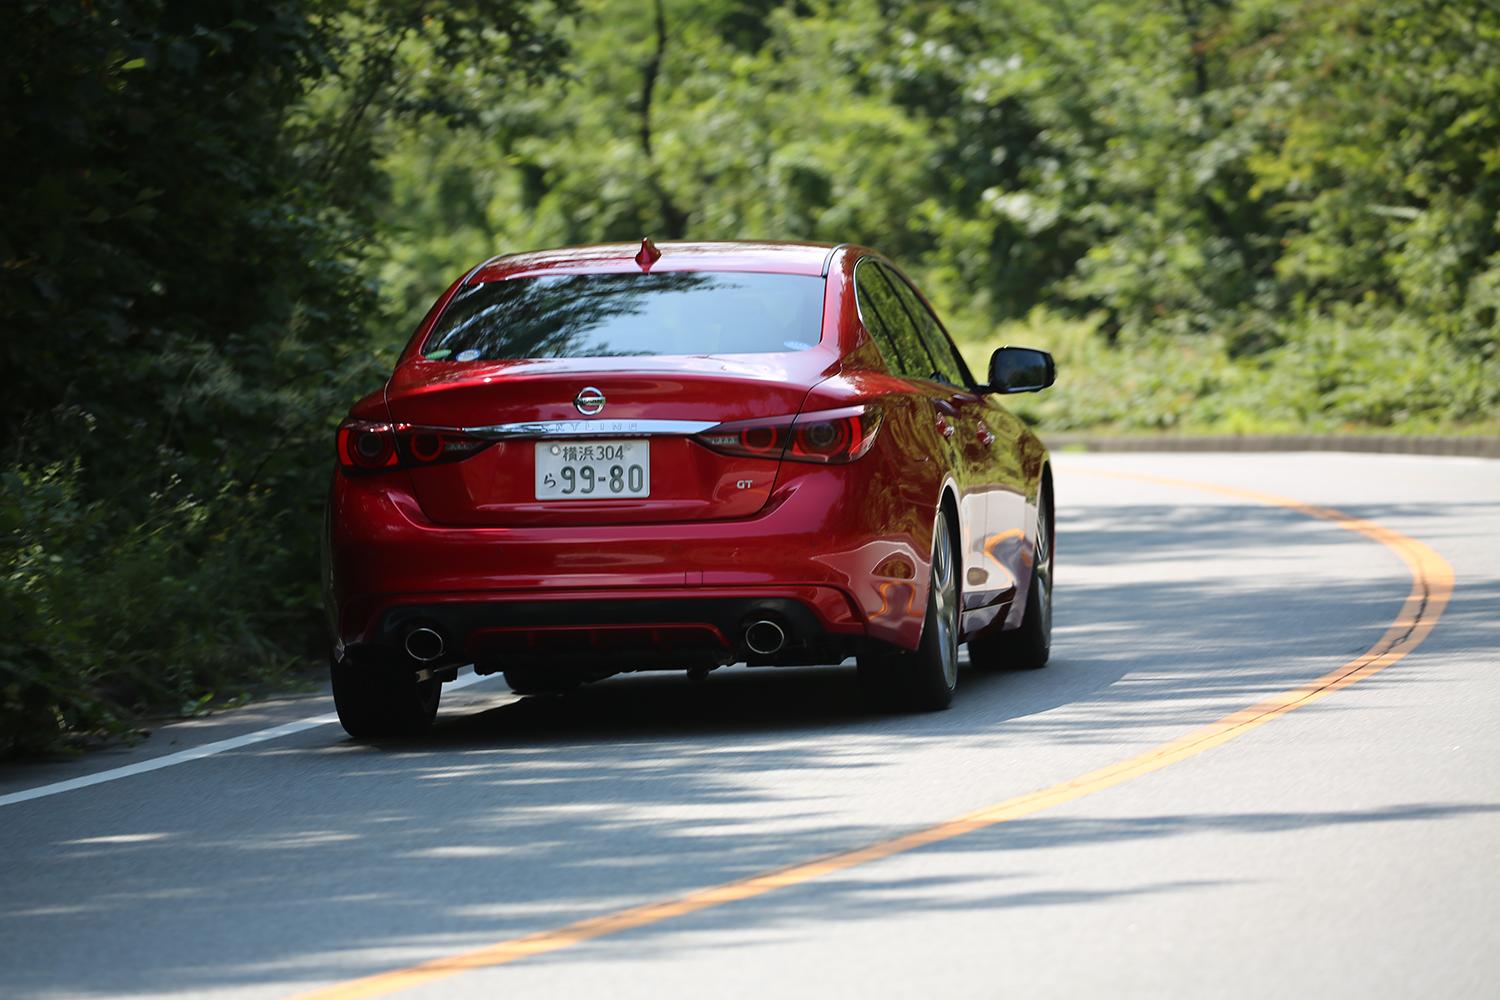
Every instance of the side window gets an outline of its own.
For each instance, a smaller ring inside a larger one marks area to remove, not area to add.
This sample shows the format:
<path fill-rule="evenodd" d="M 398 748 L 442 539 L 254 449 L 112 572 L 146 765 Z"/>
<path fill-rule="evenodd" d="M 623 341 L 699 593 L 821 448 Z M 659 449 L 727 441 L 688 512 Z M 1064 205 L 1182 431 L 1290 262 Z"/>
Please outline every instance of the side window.
<path fill-rule="evenodd" d="M 882 265 L 881 270 L 885 274 L 898 297 L 919 328 L 921 338 L 935 366 L 935 371 L 941 380 L 958 387 L 969 387 L 972 383 L 967 367 L 949 338 L 929 309 L 912 287 L 898 274 Z"/>
<path fill-rule="evenodd" d="M 915 321 L 884 274 L 884 270 L 874 259 L 866 258 L 855 269 L 856 292 L 862 315 L 875 338 L 899 374 L 909 377 L 931 379 L 935 371 L 935 366 L 927 350 Z"/>
<path fill-rule="evenodd" d="M 893 372 L 907 374 L 909 366 L 893 333 L 893 325 L 888 317 L 901 317 L 901 307 L 877 272 L 876 264 L 871 258 L 864 258 L 857 265 L 855 271 L 856 299 L 864 326 L 876 343 Z"/>

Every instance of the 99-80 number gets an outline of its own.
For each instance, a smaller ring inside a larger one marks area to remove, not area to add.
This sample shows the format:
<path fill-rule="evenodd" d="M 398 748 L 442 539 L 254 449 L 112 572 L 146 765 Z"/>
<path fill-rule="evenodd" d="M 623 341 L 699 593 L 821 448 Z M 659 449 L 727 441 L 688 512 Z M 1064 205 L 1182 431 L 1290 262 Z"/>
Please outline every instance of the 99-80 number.
<path fill-rule="evenodd" d="M 624 492 L 639 493 L 644 485 L 644 469 L 638 465 L 611 465 L 607 475 L 591 466 L 565 467 L 558 472 L 562 483 L 561 493 L 568 496 L 577 493 L 588 495 L 598 490 L 616 494 Z"/>

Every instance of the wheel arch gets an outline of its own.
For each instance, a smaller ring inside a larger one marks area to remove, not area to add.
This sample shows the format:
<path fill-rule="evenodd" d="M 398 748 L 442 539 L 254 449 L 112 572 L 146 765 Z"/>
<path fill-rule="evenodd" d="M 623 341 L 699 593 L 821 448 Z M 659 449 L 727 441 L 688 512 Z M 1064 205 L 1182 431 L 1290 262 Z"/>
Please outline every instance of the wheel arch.
<path fill-rule="evenodd" d="M 1044 461 L 1039 474 L 1035 508 L 1037 515 L 1032 521 L 1031 533 L 1028 539 L 1030 562 L 1034 563 L 1041 524 L 1040 515 L 1046 511 L 1050 556 L 1055 560 L 1056 542 L 1055 521 L 1056 517 L 1053 478 L 1050 461 Z M 1022 623 L 1031 581 L 1029 575 L 1018 580 L 1017 592 L 1009 612 L 1005 617 L 1005 630 L 1011 630 L 1019 627 Z"/>
<path fill-rule="evenodd" d="M 955 555 L 959 557 L 960 568 L 962 564 L 961 558 L 964 547 L 963 524 L 959 514 L 959 503 L 956 489 L 953 482 L 944 482 L 936 509 L 949 519 L 950 541 L 955 546 Z"/>
<path fill-rule="evenodd" d="M 954 562 L 954 571 L 960 608 L 962 608 L 963 594 L 966 588 L 964 555 L 970 540 L 965 537 L 965 528 L 961 517 L 958 496 L 955 485 L 950 481 L 944 483 L 937 509 L 948 520 L 949 532 L 949 542 Z"/>
<path fill-rule="evenodd" d="M 1056 513 L 1055 494 L 1052 469 L 1049 461 L 1045 461 L 1041 470 L 1037 499 L 1039 508 L 1044 497 L 1047 502 L 1045 507 L 1048 520 L 1047 526 L 1051 548 L 1054 554 L 1056 547 Z M 1036 539 L 1033 534 L 1032 543 L 1034 548 Z"/>

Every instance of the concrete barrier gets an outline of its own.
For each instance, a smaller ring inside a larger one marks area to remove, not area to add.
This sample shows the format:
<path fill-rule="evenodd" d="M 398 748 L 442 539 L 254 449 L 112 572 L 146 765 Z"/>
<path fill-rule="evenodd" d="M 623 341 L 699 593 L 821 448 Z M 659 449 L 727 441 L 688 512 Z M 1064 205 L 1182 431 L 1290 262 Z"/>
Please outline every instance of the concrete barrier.
<path fill-rule="evenodd" d="M 1105 435 L 1071 432 L 1049 433 L 1042 431 L 1039 435 L 1052 451 L 1079 450 L 1091 451 L 1234 452 L 1325 451 L 1395 453 L 1500 458 L 1500 436 L 1316 435 Z"/>

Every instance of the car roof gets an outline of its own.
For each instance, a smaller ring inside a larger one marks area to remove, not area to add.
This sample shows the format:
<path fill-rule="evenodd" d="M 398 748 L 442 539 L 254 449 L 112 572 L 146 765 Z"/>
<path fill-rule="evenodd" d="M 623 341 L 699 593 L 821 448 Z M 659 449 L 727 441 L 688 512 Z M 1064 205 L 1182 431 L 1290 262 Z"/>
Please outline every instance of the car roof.
<path fill-rule="evenodd" d="M 652 272 L 683 271 L 733 271 L 796 274 L 823 276 L 836 245 L 826 243 L 727 241 L 723 242 L 665 242 L 654 244 L 661 255 L 648 269 Z M 546 273 L 626 273 L 643 269 L 635 258 L 642 252 L 642 242 L 590 245 L 529 252 L 494 257 L 478 266 L 468 279 L 470 283 L 495 281 Z"/>

